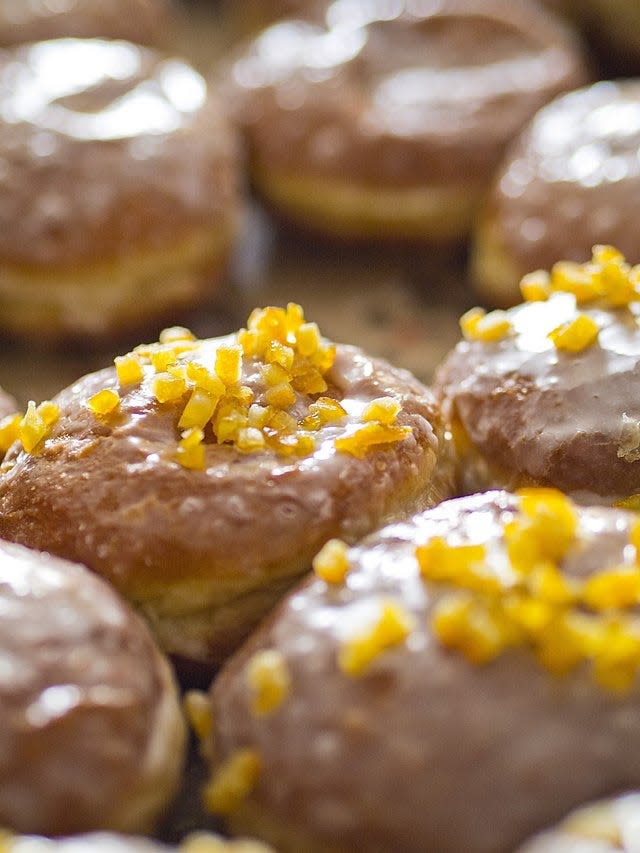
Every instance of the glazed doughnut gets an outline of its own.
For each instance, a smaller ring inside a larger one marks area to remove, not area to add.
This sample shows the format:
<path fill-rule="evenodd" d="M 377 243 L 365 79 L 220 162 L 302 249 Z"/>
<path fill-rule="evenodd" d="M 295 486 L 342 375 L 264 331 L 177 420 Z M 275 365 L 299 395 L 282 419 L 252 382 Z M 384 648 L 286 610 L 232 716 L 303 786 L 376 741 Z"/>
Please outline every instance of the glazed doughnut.
<path fill-rule="evenodd" d="M 0 743 L 0 825 L 21 832 L 56 834 L 80 832 L 100 828 L 136 832 L 150 829 L 175 792 L 183 764 L 184 726 L 171 670 L 156 648 L 145 625 L 125 606 L 108 586 L 83 567 L 7 543 L 0 543 Z"/>
<path fill-rule="evenodd" d="M 108 579 L 147 616 L 162 646 L 172 654 L 208 666 L 220 662 L 309 565 L 313 554 L 334 535 L 353 541 L 389 519 L 452 494 L 440 415 L 429 392 L 412 376 L 347 345 L 332 345 L 320 337 L 316 324 L 305 322 L 299 305 L 254 310 L 247 328 L 223 338 L 197 341 L 184 329 L 165 330 L 159 342 L 116 360 L 118 366 L 85 377 L 42 407 L 31 405 L 20 431 L 22 439 L 8 452 L 0 479 L 0 536 L 78 560 Z"/>
<path fill-rule="evenodd" d="M 219 274 L 232 239 L 237 213 L 236 142 L 220 104 L 198 73 L 179 59 L 167 59 L 149 50 L 123 42 L 62 39 L 0 52 L 0 171 L 3 189 L 0 200 L 0 328 L 38 340 L 65 336 L 96 337 L 144 323 L 154 326 L 166 313 L 197 301 Z"/>
<path fill-rule="evenodd" d="M 581 53 L 569 32 L 537 6 L 522 0 L 451 0 L 421 5 L 407 1 L 388 6 L 372 0 L 339 0 L 328 8 L 326 26 L 287 20 L 265 31 L 230 65 L 226 95 L 246 136 L 254 183 L 267 199 L 289 217 L 333 234 L 348 236 L 449 239 L 463 236 L 506 146 L 538 108 L 559 93 L 587 79 Z"/>
<path fill-rule="evenodd" d="M 168 0 L 66 0 L 55 3 L 45 0 L 0 0 L 0 45 L 5 46 L 60 37 L 102 37 L 126 39 L 141 44 L 165 42 L 170 21 Z"/>
<path fill-rule="evenodd" d="M 599 802 L 576 810 L 555 829 L 543 833 L 521 847 L 517 853 L 633 853 L 638 849 L 640 809 L 640 794 L 633 792 L 613 799 Z"/>
<path fill-rule="evenodd" d="M 518 281 L 526 272 L 539 268 L 548 268 L 560 257 L 583 263 L 589 256 L 592 244 L 613 243 L 634 262 L 639 261 L 638 242 L 639 232 L 629 211 L 634 209 L 640 185 L 640 164 L 637 153 L 640 142 L 640 81 L 617 82 L 602 82 L 561 97 L 540 111 L 515 146 L 500 169 L 476 234 L 472 274 L 482 298 L 494 305 L 511 305 L 518 301 Z"/>
<path fill-rule="evenodd" d="M 119 836 L 103 833 L 97 833 L 56 840 L 46 838 L 29 836 L 0 838 L 0 848 L 3 853 L 169 853 L 173 851 L 181 853 L 275 853 L 259 842 L 248 840 L 229 841 L 207 833 L 197 833 L 189 837 L 177 848 L 166 846 L 144 838 Z"/>
<path fill-rule="evenodd" d="M 639 780 L 640 624 L 638 615 L 640 526 L 631 513 L 601 508 L 578 510 L 559 491 L 531 489 L 518 498 L 500 492 L 447 502 L 408 521 L 389 526 L 343 553 L 339 577 L 332 573 L 336 556 L 322 551 L 314 563 L 319 576 L 300 585 L 228 664 L 210 689 L 213 731 L 206 745 L 215 769 L 204 794 L 210 809 L 227 817 L 233 830 L 250 831 L 283 851 L 326 851 L 476 853 L 512 853 L 514 846 L 576 805 Z"/>
<path fill-rule="evenodd" d="M 609 503 L 637 496 L 640 491 L 640 409 L 635 388 L 640 360 L 640 287 L 640 268 L 631 268 L 614 248 L 595 246 L 592 262 L 580 265 L 564 261 L 554 265 L 551 276 L 541 270 L 525 277 L 521 286 L 526 302 L 506 312 L 473 309 L 460 320 L 465 338 L 447 358 L 436 374 L 435 389 L 453 433 L 459 464 L 459 489 L 466 494 L 502 485 L 511 489 L 530 484 L 556 486 L 583 503 Z M 632 498 L 629 506 L 635 506 L 639 498 Z"/>

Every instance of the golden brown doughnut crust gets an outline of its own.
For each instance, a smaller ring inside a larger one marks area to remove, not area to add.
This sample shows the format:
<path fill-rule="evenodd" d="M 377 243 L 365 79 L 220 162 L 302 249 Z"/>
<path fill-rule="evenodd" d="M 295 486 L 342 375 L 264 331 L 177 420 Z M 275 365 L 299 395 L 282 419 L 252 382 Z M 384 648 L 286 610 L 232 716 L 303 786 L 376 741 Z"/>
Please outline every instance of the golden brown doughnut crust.
<path fill-rule="evenodd" d="M 142 44 L 164 42 L 167 37 L 167 29 L 170 23 L 169 0 L 67 0 L 63 3 L 52 3 L 45 0 L 0 0 L 0 45 L 4 46 L 61 37 L 103 37 L 125 39 Z"/>
<path fill-rule="evenodd" d="M 515 332 L 494 343 L 466 340 L 459 343 L 437 372 L 434 388 L 447 417 L 465 437 L 459 443 L 464 492 L 501 486 L 513 489 L 526 484 L 550 484 L 570 493 L 583 503 L 609 503 L 640 492 L 640 432 L 635 435 L 640 416 L 635 386 L 640 356 L 639 308 L 637 303 L 617 309 L 598 302 L 578 306 L 570 293 L 556 293 L 546 302 L 530 302 L 507 311 Z M 574 319 L 580 313 L 595 320 L 601 326 L 597 342 L 578 353 L 559 352 L 547 336 L 555 328 Z"/>
<path fill-rule="evenodd" d="M 455 545 L 484 543 L 489 555 L 484 565 L 488 575 L 505 571 L 504 525 L 514 519 L 518 500 L 501 492 L 441 504 L 407 522 L 389 526 L 349 551 L 351 569 L 344 584 L 336 588 L 315 577 L 299 587 L 227 665 L 211 689 L 213 732 L 210 743 L 216 768 L 243 749 L 256 752 L 260 769 L 257 783 L 231 819 L 232 828 L 259 834 L 285 851 L 438 851 L 442 853 L 508 853 L 535 830 L 562 817 L 570 808 L 640 779 L 638 687 L 616 695 L 595 684 L 582 665 L 563 678 L 553 677 L 526 648 L 514 647 L 482 667 L 441 646 L 430 624 L 435 605 L 452 589 L 422 580 L 414 548 L 436 535 Z M 569 576 L 586 578 L 604 567 L 623 562 L 632 570 L 636 552 L 627 545 L 633 516 L 613 509 L 581 509 L 577 540 L 561 564 Z M 353 677 L 338 669 L 338 657 L 346 642 L 376 618 L 382 601 L 392 601 L 414 619 L 406 641 L 379 654 L 362 675 Z M 280 704 L 266 716 L 254 714 L 246 667 L 259 650 L 271 650 L 283 656 L 291 684 Z"/>
<path fill-rule="evenodd" d="M 637 153 L 640 142 L 640 83 L 635 81 L 597 83 L 559 98 L 539 112 L 500 168 L 476 236 L 476 276 L 480 288 L 499 302 L 511 304 L 518 300 L 517 281 L 528 271 L 540 268 L 547 269 L 560 258 L 581 262 L 587 259 L 594 244 L 609 243 L 615 245 L 634 263 L 640 260 L 635 217 L 630 215 L 640 190 L 640 164 Z M 505 294 L 501 297 L 493 293 L 504 279 Z"/>
<path fill-rule="evenodd" d="M 114 368 L 81 379 L 55 399 L 61 414 L 48 439 L 31 455 L 15 446 L 8 453 L 0 483 L 0 536 L 80 561 L 109 580 L 150 618 L 163 646 L 170 652 L 207 664 L 222 660 L 298 575 L 308 569 L 312 557 L 325 541 L 335 535 L 354 541 L 388 519 L 435 502 L 451 494 L 442 423 L 430 392 L 408 373 L 371 358 L 355 347 L 338 345 L 335 363 L 328 375 L 329 393 L 351 413 L 339 424 L 328 424 L 317 432 L 315 453 L 306 457 L 283 457 L 270 450 L 244 454 L 232 446 L 206 439 L 204 470 L 189 470 L 176 461 L 179 410 L 175 404 L 159 404 L 152 391 L 153 369 L 147 368 L 143 384 L 119 388 Z M 335 451 L 333 441 L 351 430 L 367 402 L 387 394 L 402 402 L 397 424 L 412 428 L 409 436 L 398 443 L 371 450 L 362 458 Z M 104 388 L 118 388 L 121 398 L 118 410 L 100 420 L 87 409 L 87 399 Z M 236 340 L 231 336 L 203 342 L 180 358 L 183 365 L 193 360 L 212 365 L 219 346 Z M 242 382 L 260 398 L 264 388 L 256 358 L 244 359 Z M 312 398 L 298 392 L 292 412 L 301 418 Z"/>
<path fill-rule="evenodd" d="M 391 14 L 371 0 L 357 4 L 344 0 L 330 6 L 327 28 L 288 20 L 265 31 L 230 68 L 231 104 L 246 133 L 255 169 L 283 176 L 308 176 L 318 180 L 338 179 L 356 187 L 401 189 L 428 186 L 460 187 L 487 181 L 505 146 L 534 112 L 554 95 L 586 79 L 580 52 L 569 33 L 532 3 L 497 0 L 449 0 L 436 4 L 400 4 Z"/>
<path fill-rule="evenodd" d="M 178 782 L 183 761 L 184 733 L 174 682 L 166 661 L 160 656 L 146 627 L 117 597 L 109 587 L 82 567 L 7 543 L 0 543 L 0 604 L 3 616 L 0 625 L 1 670 L 0 677 L 0 825 L 20 831 L 53 834 L 108 828 L 132 832 L 149 830 L 172 795 Z"/>

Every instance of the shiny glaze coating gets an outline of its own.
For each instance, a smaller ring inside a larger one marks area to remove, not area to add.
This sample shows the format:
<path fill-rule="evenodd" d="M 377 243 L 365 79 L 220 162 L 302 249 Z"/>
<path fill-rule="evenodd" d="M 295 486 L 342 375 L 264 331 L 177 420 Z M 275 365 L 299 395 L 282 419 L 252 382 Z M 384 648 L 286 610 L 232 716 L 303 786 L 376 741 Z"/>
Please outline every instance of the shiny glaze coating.
<path fill-rule="evenodd" d="M 514 296 L 519 275 L 538 268 L 548 268 L 560 258 L 584 262 L 595 243 L 613 243 L 634 263 L 640 260 L 638 241 L 640 230 L 632 214 L 640 189 L 640 83 L 636 81 L 602 82 L 561 97 L 540 111 L 510 154 L 498 175 L 479 236 L 512 270 Z"/>
<path fill-rule="evenodd" d="M 0 0 L 0 45 L 9 45 L 61 37 L 98 37 L 123 38 L 140 44 L 155 43 L 166 40 L 166 30 L 170 23 L 168 0 L 65 0 L 61 3 L 45 0 Z"/>
<path fill-rule="evenodd" d="M 107 585 L 81 567 L 7 543 L 0 543 L 0 744 L 0 823 L 15 830 L 51 834 L 76 832 L 103 827 L 133 831 L 148 830 L 173 793 L 181 770 L 184 735 L 175 688 L 166 662 L 160 656 L 147 629 Z"/>
<path fill-rule="evenodd" d="M 555 678 L 525 649 L 512 649 L 486 666 L 475 666 L 460 655 L 443 650 L 429 626 L 433 604 L 451 589 L 422 581 L 414 548 L 436 535 L 456 544 L 486 544 L 488 573 L 501 573 L 507 558 L 502 537 L 504 524 L 514 518 L 518 501 L 502 492 L 446 503 L 369 537 L 349 553 L 352 568 L 343 587 L 329 587 L 316 577 L 298 588 L 225 668 L 211 689 L 214 730 L 211 747 L 218 762 L 240 748 L 256 749 L 263 765 L 257 787 L 232 820 L 232 827 L 253 830 L 274 841 L 284 851 L 440 851 L 444 853 L 511 853 L 515 845 L 540 827 L 557 820 L 572 807 L 639 778 L 640 690 L 617 696 L 597 687 L 582 668 L 562 679 Z M 607 565 L 636 559 L 627 546 L 633 517 L 619 510 L 580 510 L 578 539 L 562 563 L 568 575 L 587 576 Z M 344 642 L 373 620 L 383 598 L 397 602 L 414 617 L 414 625 L 405 643 L 381 654 L 361 677 L 349 677 L 337 668 L 337 655 Z M 291 676 L 291 689 L 281 705 L 268 717 L 254 716 L 244 667 L 258 649 L 274 649 L 283 655 Z"/>
<path fill-rule="evenodd" d="M 357 348 L 339 345 L 327 393 L 340 401 L 350 414 L 345 420 L 319 429 L 315 454 L 304 458 L 280 456 L 271 451 L 246 454 L 229 445 L 218 445 L 207 436 L 205 471 L 184 469 L 174 458 L 180 434 L 176 426 L 184 404 L 159 404 L 152 393 L 150 367 L 142 385 L 120 388 L 120 407 L 113 415 L 100 420 L 85 407 L 88 398 L 105 387 L 119 388 L 113 368 L 86 377 L 56 397 L 61 417 L 40 451 L 31 456 L 14 445 L 7 455 L 0 483 L 0 536 L 80 561 L 107 578 L 145 611 L 168 651 L 205 662 L 223 659 L 299 574 L 308 569 L 313 555 L 326 540 L 337 535 L 353 541 L 387 520 L 451 495 L 448 471 L 443 462 L 442 423 L 431 394 L 411 375 L 365 355 Z M 403 405 L 397 424 L 410 426 L 413 434 L 396 444 L 373 450 L 360 459 L 335 450 L 334 439 L 347 433 L 370 400 L 383 395 L 395 396 Z M 206 341 L 180 358 L 213 365 L 218 345 L 236 340 L 230 337 Z M 242 382 L 260 395 L 264 389 L 257 360 L 248 358 L 244 360 Z M 298 394 L 293 415 L 306 413 L 311 398 Z"/>
<path fill-rule="evenodd" d="M 505 146 L 534 112 L 556 94 L 586 79 L 579 52 L 569 33 L 532 3 L 497 0 L 447 0 L 429 4 L 339 0 L 327 10 L 327 27 L 287 20 L 265 31 L 229 69 L 236 115 L 246 131 L 255 166 L 281 173 L 339 179 L 360 186 L 407 188 L 428 184 L 461 186 L 472 180 L 486 182 Z"/>
<path fill-rule="evenodd" d="M 543 833 L 521 847 L 516 853 L 633 853 L 637 850 L 640 839 L 640 794 L 634 792 L 609 800 L 602 801 L 576 810 L 555 829 Z"/>
<path fill-rule="evenodd" d="M 199 74 L 181 60 L 167 59 L 147 49 L 123 42 L 61 39 L 0 52 L 0 262 L 12 269 L 59 271 L 102 263 L 123 263 L 126 259 L 179 245 L 193 235 L 223 230 L 234 213 L 236 193 L 235 139 L 218 103 Z"/>
<path fill-rule="evenodd" d="M 623 447 L 634 440 L 635 421 L 640 421 L 640 408 L 636 386 L 640 361 L 639 307 L 615 309 L 583 304 L 579 310 L 595 319 L 600 327 L 599 342 L 576 354 L 559 352 L 547 337 L 548 333 L 577 314 L 573 295 L 559 292 L 546 302 L 526 303 L 507 312 L 516 332 L 495 343 L 461 341 L 437 372 L 435 387 L 449 421 L 459 422 L 472 446 L 471 454 L 463 463 L 470 490 L 502 485 L 513 488 L 526 483 L 549 483 L 585 502 L 607 503 L 640 492 L 640 455 L 632 449 L 623 456 Z M 487 464 L 500 474 L 497 483 L 481 472 Z"/>

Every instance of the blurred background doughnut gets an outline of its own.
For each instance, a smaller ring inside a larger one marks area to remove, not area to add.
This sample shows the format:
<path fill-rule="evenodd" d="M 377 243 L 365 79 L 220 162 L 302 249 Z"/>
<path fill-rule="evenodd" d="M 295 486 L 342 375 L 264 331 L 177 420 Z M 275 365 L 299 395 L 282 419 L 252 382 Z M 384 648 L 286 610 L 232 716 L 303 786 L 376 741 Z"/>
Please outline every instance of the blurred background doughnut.
<path fill-rule="evenodd" d="M 460 319 L 465 338 L 446 359 L 436 375 L 435 389 L 453 433 L 459 464 L 459 487 L 465 494 L 490 488 L 550 484 L 567 492 L 582 503 L 608 503 L 630 499 L 633 506 L 640 497 L 640 395 L 636 388 L 640 359 L 639 300 L 640 268 L 631 268 L 618 251 L 610 247 L 596 247 L 591 263 L 580 265 L 569 262 L 557 262 L 550 275 L 541 271 L 523 278 L 522 289 L 526 302 L 506 312 L 473 309 Z"/>
<path fill-rule="evenodd" d="M 560 258 L 583 262 L 589 258 L 592 246 L 598 243 L 613 243 L 634 263 L 640 260 L 640 229 L 634 214 L 640 189 L 640 81 L 600 82 L 561 97 L 539 112 L 500 168 L 476 234 L 472 273 L 479 293 L 491 304 L 508 305 L 519 301 L 518 283 L 525 273 L 540 268 L 548 269 Z"/>
<path fill-rule="evenodd" d="M 172 22 L 170 0 L 62 0 L 0 0 L 0 45 L 4 46 L 68 36 L 85 38 L 96 37 L 119 38 L 142 44 L 167 43 L 167 30 Z"/>
<path fill-rule="evenodd" d="M 220 339 L 197 341 L 184 329 L 167 329 L 160 342 L 116 359 L 116 366 L 82 378 L 51 402 L 29 408 L 17 441 L 5 458 L 0 485 L 0 536 L 82 562 L 108 579 L 146 615 L 165 651 L 209 669 L 227 655 L 304 571 L 320 546 L 335 535 L 354 541 L 391 517 L 399 517 L 451 495 L 451 471 L 440 416 L 429 391 L 410 375 L 347 345 L 333 345 L 320 337 L 316 324 L 305 322 L 299 305 L 286 309 L 254 310 L 247 329 Z"/>
<path fill-rule="evenodd" d="M 15 400 L 0 387 L 0 420 L 7 416 L 12 414 L 19 409 Z"/>
<path fill-rule="evenodd" d="M 326 27 L 289 19 L 266 30 L 230 65 L 226 95 L 245 134 L 254 184 L 267 200 L 288 217 L 334 235 L 349 237 L 395 237 L 439 240 L 460 239 L 466 235 L 477 206 L 508 143 L 538 108 L 561 92 L 587 80 L 581 51 L 569 31 L 542 9 L 526 0 L 445 0 L 436 4 L 390 4 L 374 0 L 338 0 L 327 9 Z"/>
<path fill-rule="evenodd" d="M 0 52 L 0 328 L 13 334 L 28 336 L 31 342 L 71 337 L 91 340 L 136 326 L 158 327 L 159 318 L 192 304 L 213 289 L 232 242 L 238 214 L 236 141 L 217 98 L 189 64 L 125 42 L 64 39 L 38 43 Z"/>
<path fill-rule="evenodd" d="M 156 648 L 145 625 L 116 596 L 110 588 L 83 567 L 7 543 L 0 543 L 0 809 L 0 825 L 21 832 L 60 834 L 105 828 L 139 833 L 151 829 L 177 788 L 183 764 L 184 729 L 172 673 Z"/>
<path fill-rule="evenodd" d="M 232 830 L 248 831 L 275 844 L 280 851 L 337 850 L 461 853 L 509 853 L 533 832 L 556 821 L 575 806 L 640 780 L 639 620 L 635 597 L 619 593 L 618 579 L 628 573 L 637 586 L 640 527 L 633 514 L 607 508 L 577 509 L 559 491 L 531 490 L 516 498 L 499 492 L 445 503 L 404 523 L 388 526 L 348 552 L 339 577 L 331 575 L 331 555 L 322 551 L 315 563 L 317 574 L 294 591 L 223 670 L 211 689 L 212 734 L 205 745 L 215 768 L 204 797 L 212 811 L 226 816 Z"/>
<path fill-rule="evenodd" d="M 543 833 L 521 847 L 516 853 L 633 853 L 637 850 L 640 837 L 640 794 L 633 792 L 608 800 L 598 802 L 578 809 L 572 813 L 557 828 Z"/>

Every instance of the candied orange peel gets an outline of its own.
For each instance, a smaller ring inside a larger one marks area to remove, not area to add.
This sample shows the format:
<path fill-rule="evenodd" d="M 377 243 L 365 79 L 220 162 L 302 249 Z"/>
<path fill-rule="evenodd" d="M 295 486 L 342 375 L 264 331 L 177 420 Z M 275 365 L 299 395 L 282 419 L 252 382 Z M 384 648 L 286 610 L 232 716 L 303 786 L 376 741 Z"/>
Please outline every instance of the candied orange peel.
<path fill-rule="evenodd" d="M 554 292 L 564 292 L 573 294 L 578 304 L 601 300 L 605 306 L 619 308 L 640 300 L 640 265 L 633 267 L 627 263 L 623 254 L 614 247 L 605 245 L 595 245 L 592 251 L 592 257 L 589 262 L 581 264 L 569 261 L 560 261 L 553 266 L 550 274 L 541 270 L 525 275 L 519 285 L 524 301 L 535 301 L 546 300 Z"/>
<path fill-rule="evenodd" d="M 552 330 L 548 336 L 558 350 L 574 353 L 579 352 L 589 347 L 596 342 L 599 332 L 599 325 L 588 315 L 580 312 L 574 319 L 559 326 Z"/>
<path fill-rule="evenodd" d="M 185 467 L 195 470 L 206 469 L 206 444 L 213 440 L 218 444 L 229 444 L 247 455 L 269 450 L 283 456 L 306 457 L 315 451 L 319 430 L 348 418 L 348 414 L 340 402 L 327 395 L 327 375 L 335 363 L 336 347 L 323 339 L 316 324 L 306 321 L 302 307 L 291 302 L 286 308 L 270 307 L 254 309 L 248 319 L 247 326 L 214 347 L 208 363 L 204 363 L 202 343 L 187 328 L 173 327 L 162 332 L 157 343 L 138 346 L 134 351 L 115 358 L 116 375 L 123 394 L 144 381 L 159 405 L 179 407 L 177 427 L 182 437 L 172 458 Z M 374 448 L 403 440 L 411 433 L 411 428 L 396 423 L 402 402 L 390 397 L 374 399 L 365 408 L 360 419 L 346 435 L 334 441 L 335 450 L 361 457 Z M 89 400 L 88 407 L 98 416 L 105 416 L 109 411 L 106 390 L 101 398 Z M 303 395 L 312 396 L 311 402 L 303 400 Z"/>
<path fill-rule="evenodd" d="M 255 750 L 247 748 L 239 750 L 231 755 L 219 768 L 204 790 L 204 800 L 206 808 L 212 813 L 223 816 L 231 814 L 237 810 L 254 789 L 259 779 L 262 763 L 259 753 Z"/>
<path fill-rule="evenodd" d="M 330 539 L 322 548 L 314 558 L 312 562 L 312 566 L 315 573 L 319 578 L 330 584 L 339 584 L 343 583 L 351 567 L 348 552 L 348 547 L 346 543 L 338 539 Z"/>
<path fill-rule="evenodd" d="M 387 650 L 404 643 L 414 627 L 414 621 L 412 615 L 399 604 L 391 600 L 383 600 L 381 604 L 381 610 L 378 618 L 370 627 L 354 635 L 340 647 L 338 657 L 339 668 L 346 674 L 355 677 L 363 675 L 374 661 Z"/>
<path fill-rule="evenodd" d="M 248 661 L 245 672 L 247 685 L 251 693 L 251 704 L 252 712 L 257 716 L 265 716 L 271 714 L 282 704 L 291 689 L 291 678 L 286 660 L 280 651 L 269 649 L 255 653 Z"/>
<path fill-rule="evenodd" d="M 502 340 L 512 332 L 512 324 L 506 311 L 497 310 L 487 313 L 484 309 L 477 307 L 469 310 L 460 318 L 460 325 L 462 333 L 467 340 L 489 343 Z"/>
<path fill-rule="evenodd" d="M 59 418 L 59 407 L 51 401 L 45 401 L 37 406 L 33 400 L 28 403 L 27 409 L 18 426 L 18 437 L 24 450 L 28 453 L 32 452 L 44 441 L 48 438 L 55 424 Z"/>
<path fill-rule="evenodd" d="M 452 542 L 437 536 L 416 548 L 416 559 L 424 580 L 450 588 L 437 602 L 431 614 L 431 627 L 442 645 L 460 653 L 475 665 L 487 664 L 512 647 L 525 646 L 531 648 L 542 666 L 559 677 L 568 674 L 581 664 L 589 664 L 596 683 L 609 690 L 625 691 L 631 688 L 640 669 L 640 618 L 635 611 L 640 603 L 640 521 L 631 526 L 629 541 L 636 553 L 636 562 L 606 567 L 583 579 L 563 571 L 562 564 L 578 540 L 578 515 L 571 501 L 559 491 L 544 488 L 519 491 L 518 513 L 503 525 L 502 548 L 506 549 L 507 564 L 497 571 L 491 567 L 491 545 Z"/>

